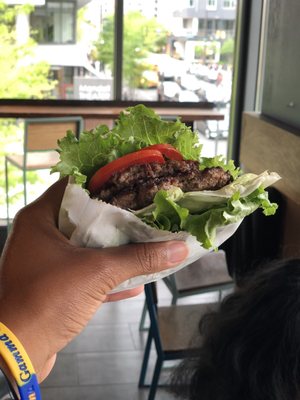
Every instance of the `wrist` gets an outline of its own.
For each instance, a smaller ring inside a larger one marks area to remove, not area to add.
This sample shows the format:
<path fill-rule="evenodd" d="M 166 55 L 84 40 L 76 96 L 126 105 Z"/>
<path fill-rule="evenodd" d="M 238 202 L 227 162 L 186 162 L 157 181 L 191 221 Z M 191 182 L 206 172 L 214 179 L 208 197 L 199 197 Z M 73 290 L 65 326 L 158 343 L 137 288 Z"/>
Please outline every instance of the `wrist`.
<path fill-rule="evenodd" d="M 32 312 L 28 313 L 26 308 L 15 304 L 11 300 L 6 301 L 3 299 L 0 303 L 0 321 L 11 330 L 21 343 L 29 358 L 38 377 L 48 357 L 47 341 L 45 339 L 45 335 L 40 330 L 40 320 L 38 317 L 34 316 Z"/>
<path fill-rule="evenodd" d="M 7 326 L 0 322 L 0 351 L 3 371 L 13 386 L 17 386 L 20 397 L 23 400 L 35 399 L 40 400 L 40 391 L 36 374 L 31 361 L 24 347 L 20 341 L 15 335 Z"/>

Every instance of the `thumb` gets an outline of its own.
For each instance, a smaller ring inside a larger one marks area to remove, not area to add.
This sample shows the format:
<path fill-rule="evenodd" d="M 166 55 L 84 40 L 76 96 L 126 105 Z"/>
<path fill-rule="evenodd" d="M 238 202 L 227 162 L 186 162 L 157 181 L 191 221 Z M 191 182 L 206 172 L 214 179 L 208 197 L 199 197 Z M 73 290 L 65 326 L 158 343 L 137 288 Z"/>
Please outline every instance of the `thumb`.
<path fill-rule="evenodd" d="M 131 278 L 141 275 L 146 275 L 156 273 L 174 267 L 184 260 L 188 255 L 189 251 L 187 245 L 182 241 L 169 241 L 167 242 L 162 242 L 133 244 L 122 246 L 115 248 L 108 248 L 99 250 L 93 249 L 85 249 L 90 251 L 88 261 L 89 267 L 98 275 L 97 284 L 98 290 L 100 289 L 103 294 L 107 294 L 121 283 Z"/>

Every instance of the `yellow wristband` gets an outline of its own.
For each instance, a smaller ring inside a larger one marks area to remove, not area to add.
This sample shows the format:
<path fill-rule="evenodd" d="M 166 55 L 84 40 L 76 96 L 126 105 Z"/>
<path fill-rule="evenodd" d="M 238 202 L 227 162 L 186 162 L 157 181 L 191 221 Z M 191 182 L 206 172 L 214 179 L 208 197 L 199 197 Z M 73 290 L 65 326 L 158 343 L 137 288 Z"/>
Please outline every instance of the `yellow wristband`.
<path fill-rule="evenodd" d="M 39 387 L 36 375 L 32 364 L 23 346 L 16 336 L 2 323 L 0 321 L 0 352 L 10 371 L 16 382 L 22 400 L 39 400 L 41 399 Z"/>

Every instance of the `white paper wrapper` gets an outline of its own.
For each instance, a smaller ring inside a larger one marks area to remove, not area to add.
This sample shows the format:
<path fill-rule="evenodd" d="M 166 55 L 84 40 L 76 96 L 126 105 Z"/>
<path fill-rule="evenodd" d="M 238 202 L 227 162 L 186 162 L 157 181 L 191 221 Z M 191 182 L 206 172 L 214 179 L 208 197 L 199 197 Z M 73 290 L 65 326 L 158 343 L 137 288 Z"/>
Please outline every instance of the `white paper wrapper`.
<path fill-rule="evenodd" d="M 79 185 L 69 183 L 66 188 L 61 206 L 59 218 L 59 229 L 63 233 L 70 239 L 73 244 L 84 247 L 102 248 L 107 247 L 114 247 L 126 244 L 132 242 L 153 242 L 173 240 L 182 240 L 186 242 L 189 249 L 189 254 L 186 260 L 176 267 L 155 274 L 137 276 L 124 282 L 112 292 L 116 292 L 136 287 L 143 284 L 155 281 L 175 272 L 198 259 L 209 252 L 200 245 L 196 238 L 186 232 L 172 233 L 153 228 L 143 223 L 140 219 L 130 212 L 98 200 L 92 199 L 89 196 Z M 218 229 L 216 237 L 215 246 L 219 246 L 231 236 L 232 236 L 242 221 L 238 223 L 232 224 Z"/>

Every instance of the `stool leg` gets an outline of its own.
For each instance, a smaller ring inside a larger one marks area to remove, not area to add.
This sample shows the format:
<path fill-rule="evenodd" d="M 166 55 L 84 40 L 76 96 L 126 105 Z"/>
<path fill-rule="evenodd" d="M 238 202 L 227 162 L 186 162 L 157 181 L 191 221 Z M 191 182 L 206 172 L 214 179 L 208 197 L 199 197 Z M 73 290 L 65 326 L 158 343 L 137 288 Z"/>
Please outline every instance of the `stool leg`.
<path fill-rule="evenodd" d="M 145 383 L 145 379 L 148 363 L 149 358 L 150 354 L 152 339 L 152 332 L 149 330 L 147 341 L 144 354 L 141 370 L 139 380 L 138 386 L 139 388 L 144 387 Z"/>
<path fill-rule="evenodd" d="M 155 398 L 156 393 L 160 375 L 161 370 L 163 361 L 160 357 L 158 357 L 156 363 L 152 381 L 151 384 L 149 393 L 148 400 L 154 400 Z"/>
<path fill-rule="evenodd" d="M 148 330 L 148 328 L 144 326 L 147 312 L 147 305 L 145 300 L 143 308 L 140 322 L 139 327 L 139 331 L 143 331 Z"/>

